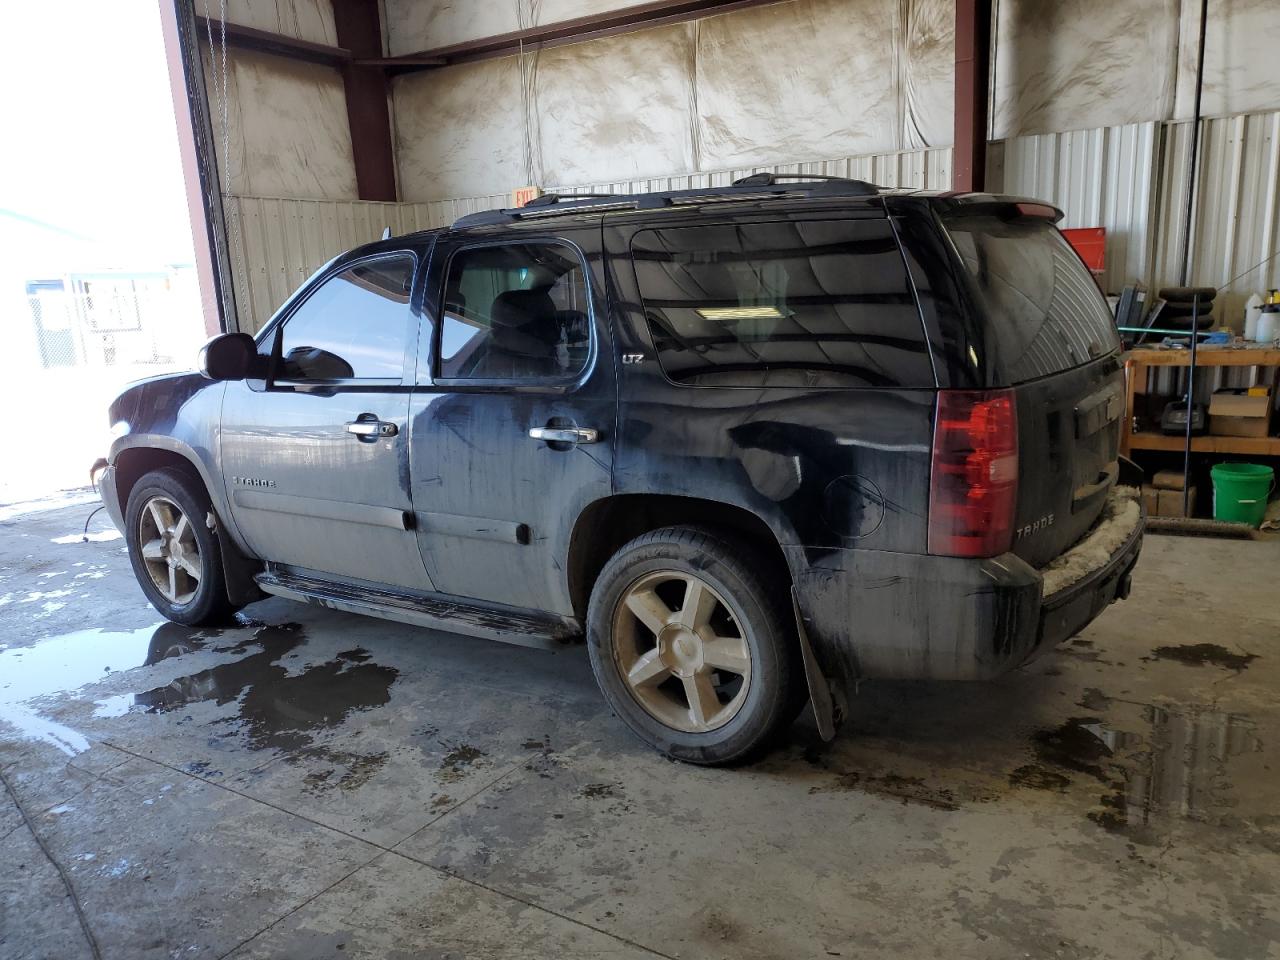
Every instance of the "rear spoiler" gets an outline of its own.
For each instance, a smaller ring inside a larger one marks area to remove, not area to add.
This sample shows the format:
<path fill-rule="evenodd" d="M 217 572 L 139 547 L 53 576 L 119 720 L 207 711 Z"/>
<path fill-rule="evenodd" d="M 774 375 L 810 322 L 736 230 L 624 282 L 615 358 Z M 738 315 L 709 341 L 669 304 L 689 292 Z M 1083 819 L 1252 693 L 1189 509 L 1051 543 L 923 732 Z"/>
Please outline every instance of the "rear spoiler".
<path fill-rule="evenodd" d="M 1037 219 L 1056 224 L 1064 218 L 1064 212 L 1051 204 L 1036 199 L 983 194 L 950 194 L 939 198 L 939 205 L 947 216 L 992 216 L 1002 220 Z"/>

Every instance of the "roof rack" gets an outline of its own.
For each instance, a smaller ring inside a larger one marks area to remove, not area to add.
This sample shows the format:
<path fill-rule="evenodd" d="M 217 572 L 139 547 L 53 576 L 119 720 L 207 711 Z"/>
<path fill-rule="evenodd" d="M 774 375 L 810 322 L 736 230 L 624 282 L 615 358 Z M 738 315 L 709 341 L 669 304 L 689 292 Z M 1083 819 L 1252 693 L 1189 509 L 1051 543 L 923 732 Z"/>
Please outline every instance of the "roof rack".
<path fill-rule="evenodd" d="M 507 224 L 550 217 L 630 209 L 641 210 L 688 206 L 700 206 L 714 203 L 828 197 L 877 196 L 881 190 L 876 185 L 856 179 L 818 175 L 762 172 L 734 180 L 731 186 L 701 188 L 640 194 L 554 193 L 543 194 L 522 207 L 487 211 L 463 216 L 454 222 L 453 229 Z"/>

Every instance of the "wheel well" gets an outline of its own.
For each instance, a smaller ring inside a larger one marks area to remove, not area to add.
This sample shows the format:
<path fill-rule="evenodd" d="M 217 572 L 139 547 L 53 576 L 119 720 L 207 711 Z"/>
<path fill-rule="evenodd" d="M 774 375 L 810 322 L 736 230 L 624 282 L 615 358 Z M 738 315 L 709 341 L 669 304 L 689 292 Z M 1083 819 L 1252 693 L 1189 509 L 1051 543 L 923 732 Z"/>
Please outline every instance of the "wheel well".
<path fill-rule="evenodd" d="M 784 554 L 774 533 L 762 519 L 744 508 L 721 502 L 679 496 L 648 494 L 628 494 L 605 498 L 589 505 L 576 522 L 570 544 L 567 570 L 570 592 L 576 616 L 584 621 L 590 595 L 598 575 L 608 561 L 624 544 L 646 532 L 671 525 L 687 525 L 713 528 L 745 541 L 760 551 L 772 574 L 786 584 L 791 580 Z"/>
<path fill-rule="evenodd" d="M 181 470 L 199 482 L 203 487 L 204 482 L 194 464 L 182 454 L 163 449 L 138 447 L 121 451 L 117 458 L 115 466 L 115 484 L 121 515 L 125 514 L 132 489 L 143 476 L 154 470 L 166 467 L 171 467 Z"/>

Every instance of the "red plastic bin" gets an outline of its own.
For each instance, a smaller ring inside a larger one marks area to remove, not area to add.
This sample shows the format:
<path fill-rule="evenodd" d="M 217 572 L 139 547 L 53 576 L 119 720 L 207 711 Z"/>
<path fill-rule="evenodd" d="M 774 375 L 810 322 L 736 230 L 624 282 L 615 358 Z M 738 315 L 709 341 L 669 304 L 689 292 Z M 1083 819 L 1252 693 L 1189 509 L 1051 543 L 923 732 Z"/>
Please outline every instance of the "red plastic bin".
<path fill-rule="evenodd" d="M 1090 271 L 1096 275 L 1101 275 L 1105 270 L 1105 260 L 1106 232 L 1104 227 L 1080 228 L 1064 229 L 1062 233 L 1084 262 Z"/>

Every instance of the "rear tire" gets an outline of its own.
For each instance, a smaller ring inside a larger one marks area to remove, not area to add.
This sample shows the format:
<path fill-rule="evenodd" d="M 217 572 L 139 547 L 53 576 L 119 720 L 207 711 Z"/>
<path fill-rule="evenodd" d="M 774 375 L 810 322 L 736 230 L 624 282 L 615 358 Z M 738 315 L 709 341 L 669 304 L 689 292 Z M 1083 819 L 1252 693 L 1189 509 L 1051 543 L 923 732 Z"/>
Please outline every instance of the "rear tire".
<path fill-rule="evenodd" d="M 219 539 L 206 520 L 212 515 L 211 501 L 201 482 L 189 474 L 172 468 L 161 468 L 143 475 L 130 491 L 125 516 L 125 538 L 134 572 L 147 599 L 166 619 L 186 625 L 206 625 L 224 622 L 234 608 L 227 597 Z"/>
<path fill-rule="evenodd" d="M 764 582 L 760 575 L 771 568 L 752 548 L 711 530 L 680 526 L 654 530 L 627 543 L 605 566 L 593 588 L 588 611 L 587 638 L 593 672 L 610 706 L 640 739 L 673 758 L 697 764 L 716 765 L 742 762 L 759 752 L 795 718 L 797 700 L 803 706 L 804 676 L 785 599 L 785 584 Z"/>

